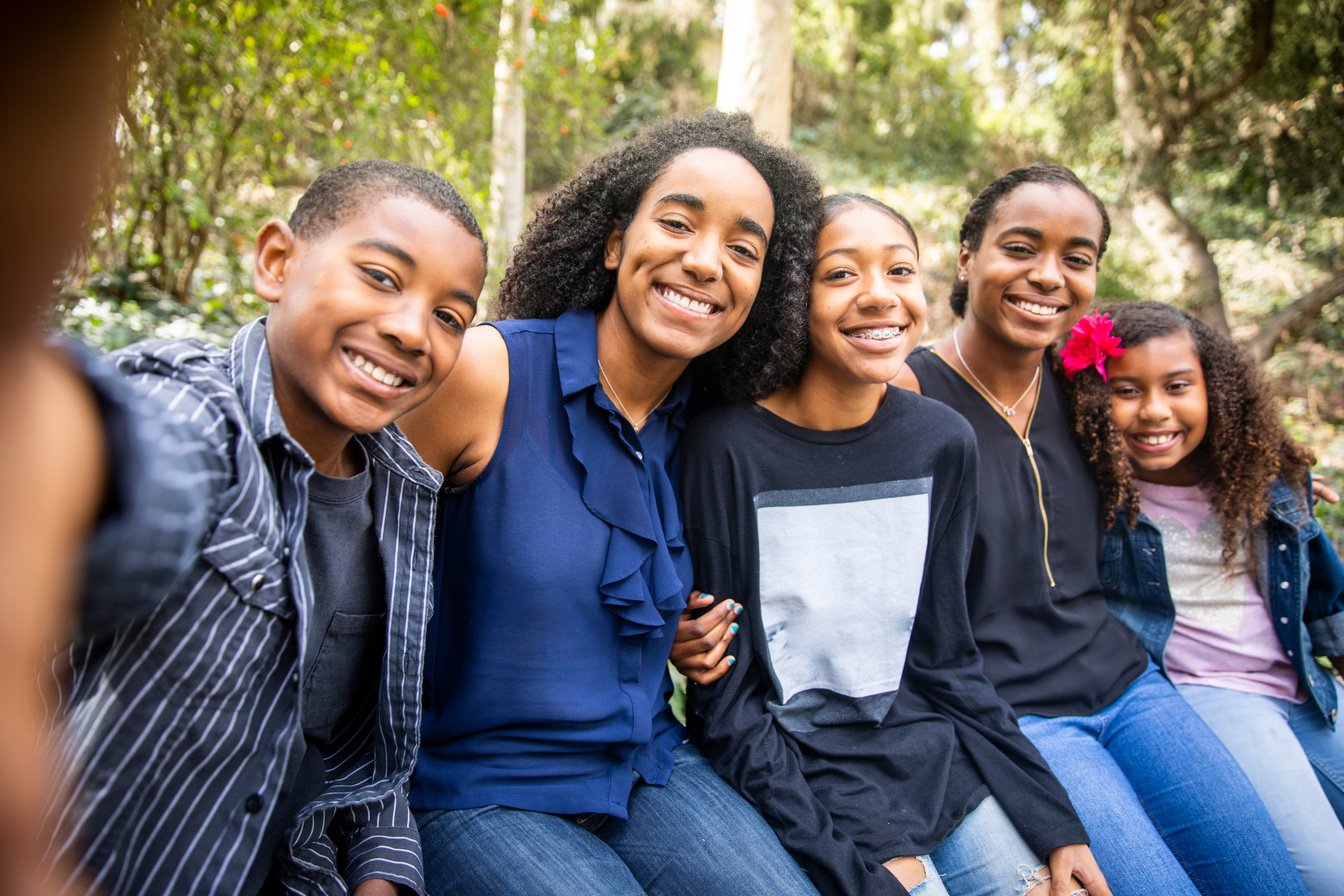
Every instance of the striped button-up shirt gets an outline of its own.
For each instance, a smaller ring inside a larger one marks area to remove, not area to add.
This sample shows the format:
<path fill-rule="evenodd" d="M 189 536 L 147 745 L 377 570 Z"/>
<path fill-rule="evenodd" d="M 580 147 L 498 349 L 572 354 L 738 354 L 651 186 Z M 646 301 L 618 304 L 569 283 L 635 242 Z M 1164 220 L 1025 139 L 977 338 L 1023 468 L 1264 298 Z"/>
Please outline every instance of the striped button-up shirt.
<path fill-rule="evenodd" d="M 244 326 L 226 352 L 194 341 L 146 342 L 117 354 L 117 367 L 184 434 L 175 440 L 163 466 L 193 471 L 210 493 L 207 533 L 170 590 L 120 602 L 118 625 L 79 639 L 65 658 L 63 698 L 73 800 L 61 808 L 55 854 L 82 876 L 77 886 L 108 895 L 157 893 L 236 894 L 260 854 L 271 815 L 286 808 L 285 785 L 302 753 L 300 692 L 305 628 L 315 599 L 302 541 L 312 460 L 286 432 L 275 398 L 263 320 Z M 423 887 L 419 843 L 404 792 L 418 744 L 420 679 L 431 596 L 432 538 L 440 475 L 424 464 L 399 431 L 391 427 L 359 439 L 370 460 L 374 523 L 386 580 L 388 607 L 386 641 L 376 698 L 335 731 L 327 756 L 327 784 L 320 797 L 285 822 L 285 841 L 275 854 L 279 878 L 289 893 L 342 894 L 366 879 L 383 878 L 420 893 Z"/>

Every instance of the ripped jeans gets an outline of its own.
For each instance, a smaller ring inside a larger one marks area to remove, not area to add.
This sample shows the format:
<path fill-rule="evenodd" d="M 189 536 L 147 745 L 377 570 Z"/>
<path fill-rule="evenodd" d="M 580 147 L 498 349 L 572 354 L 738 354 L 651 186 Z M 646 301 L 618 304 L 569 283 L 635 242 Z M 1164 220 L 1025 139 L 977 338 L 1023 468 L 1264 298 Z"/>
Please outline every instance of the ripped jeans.
<path fill-rule="evenodd" d="M 925 879 L 909 891 L 912 896 L 1006 896 L 1025 893 L 1048 877 L 1048 870 L 1027 845 L 993 796 L 987 796 L 930 855 L 919 857 L 925 871 Z"/>

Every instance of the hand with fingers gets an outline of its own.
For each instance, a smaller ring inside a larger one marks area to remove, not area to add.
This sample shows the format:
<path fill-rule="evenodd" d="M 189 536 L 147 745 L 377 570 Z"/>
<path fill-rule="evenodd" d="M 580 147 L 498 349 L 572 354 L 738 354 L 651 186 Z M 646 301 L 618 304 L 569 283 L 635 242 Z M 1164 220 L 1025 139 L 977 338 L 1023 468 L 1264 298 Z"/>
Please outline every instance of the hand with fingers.
<path fill-rule="evenodd" d="M 1056 848 L 1049 855 L 1048 862 L 1051 876 L 1049 896 L 1073 896 L 1080 893 L 1089 896 L 1112 896 L 1112 892 L 1103 875 L 1089 847 L 1080 843 Z"/>
<path fill-rule="evenodd" d="M 739 628 L 737 621 L 743 607 L 731 600 L 719 600 L 712 595 L 693 590 L 679 622 L 669 658 L 678 671 L 697 684 L 708 685 L 718 681 L 736 661 L 735 657 L 727 654 L 728 647 Z"/>

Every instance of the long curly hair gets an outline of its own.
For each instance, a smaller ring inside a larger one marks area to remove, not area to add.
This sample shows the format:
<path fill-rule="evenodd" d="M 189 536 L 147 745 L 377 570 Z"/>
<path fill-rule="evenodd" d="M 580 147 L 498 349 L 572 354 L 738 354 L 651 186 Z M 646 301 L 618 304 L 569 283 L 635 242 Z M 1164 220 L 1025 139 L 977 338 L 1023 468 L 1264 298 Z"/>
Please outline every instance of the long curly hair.
<path fill-rule="evenodd" d="M 1102 308 L 1114 321 L 1113 333 L 1122 339 L 1122 347 L 1131 348 L 1160 337 L 1186 331 L 1195 343 L 1205 381 L 1208 406 L 1208 429 L 1192 456 L 1203 476 L 1201 484 L 1222 524 L 1222 558 L 1230 564 L 1252 529 L 1263 523 L 1268 515 L 1270 487 L 1277 476 L 1293 484 L 1302 483 L 1315 459 L 1310 451 L 1293 441 L 1282 421 L 1280 402 L 1257 366 L 1231 339 L 1188 314 L 1161 302 L 1116 303 Z M 1140 505 L 1132 470 L 1111 412 L 1110 387 L 1094 369 L 1081 371 L 1067 387 L 1078 441 L 1096 477 L 1109 528 L 1120 510 L 1126 511 L 1131 526 L 1137 525 Z"/>
<path fill-rule="evenodd" d="M 1073 187 L 1083 192 L 1095 205 L 1102 219 L 1102 232 L 1097 255 L 1098 267 L 1105 252 L 1111 230 L 1110 220 L 1104 204 L 1069 168 L 1055 163 L 1035 162 L 1008 171 L 983 188 L 970 205 L 962 223 L 959 234 L 959 243 L 974 252 L 979 249 L 985 232 L 1000 204 L 1019 187 L 1028 184 L 1043 184 L 1055 187 Z M 952 310 L 958 318 L 964 317 L 968 299 L 968 284 L 958 279 L 953 284 L 949 299 Z"/>
<path fill-rule="evenodd" d="M 820 186 L 808 166 L 791 151 L 778 147 L 756 133 L 749 115 L 711 110 L 693 118 L 659 120 L 621 146 L 594 160 L 545 200 L 523 234 L 504 277 L 495 311 L 499 318 L 554 318 L 571 309 L 604 309 L 614 294 L 616 273 L 603 266 L 604 248 L 614 225 L 628 226 L 647 188 L 681 153 L 700 148 L 720 148 L 741 156 L 759 172 L 771 191 L 774 207 L 774 228 L 765 256 L 759 292 L 743 326 L 732 338 L 694 363 L 697 386 L 713 399 L 757 399 L 777 389 L 797 366 L 806 346 L 806 321 L 811 267 L 821 199 Z"/>

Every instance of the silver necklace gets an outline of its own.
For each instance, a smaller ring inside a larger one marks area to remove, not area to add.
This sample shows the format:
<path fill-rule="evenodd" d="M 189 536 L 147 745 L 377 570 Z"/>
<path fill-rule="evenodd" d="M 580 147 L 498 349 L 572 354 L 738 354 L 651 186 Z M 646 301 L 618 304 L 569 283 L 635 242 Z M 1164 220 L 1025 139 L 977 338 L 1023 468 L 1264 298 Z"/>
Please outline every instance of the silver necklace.
<path fill-rule="evenodd" d="M 1015 415 L 1018 406 L 1038 383 L 1042 367 L 1038 364 L 1030 384 L 1022 394 L 1010 405 L 1002 403 L 977 376 L 966 360 L 960 348 L 957 331 L 955 328 L 953 332 L 954 347 L 959 360 L 983 395 L 988 398 L 996 405 L 1005 417 L 1011 417 Z"/>
<path fill-rule="evenodd" d="M 646 414 L 637 421 L 633 420 L 632 416 L 627 410 L 616 391 L 609 376 L 605 372 L 599 359 L 597 363 L 601 377 L 605 382 L 606 387 L 624 417 L 630 422 L 633 429 L 638 431 L 670 394 L 672 385 L 650 409 Z"/>

